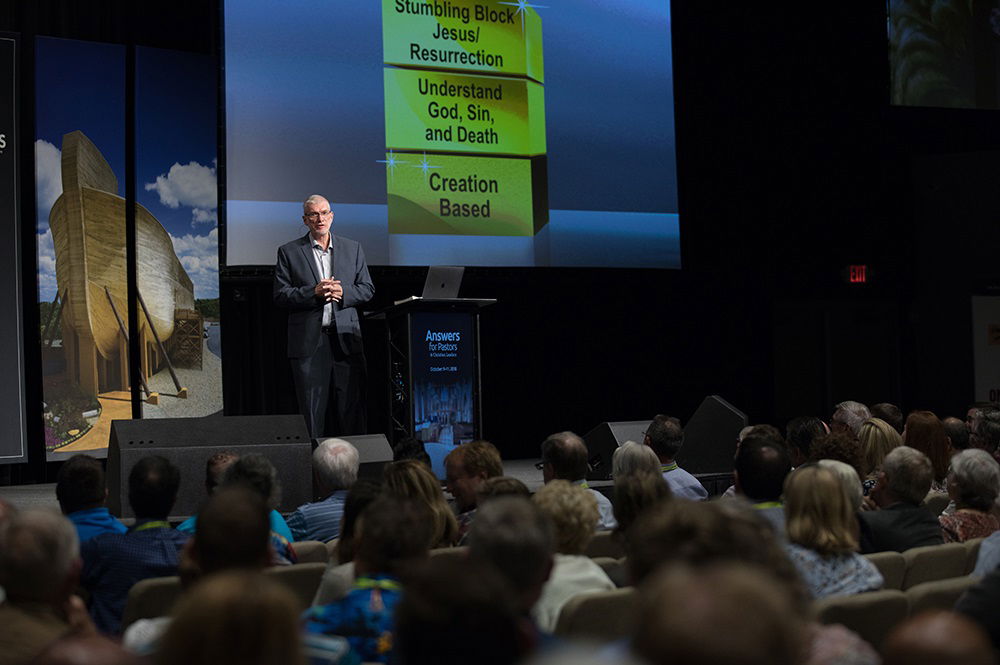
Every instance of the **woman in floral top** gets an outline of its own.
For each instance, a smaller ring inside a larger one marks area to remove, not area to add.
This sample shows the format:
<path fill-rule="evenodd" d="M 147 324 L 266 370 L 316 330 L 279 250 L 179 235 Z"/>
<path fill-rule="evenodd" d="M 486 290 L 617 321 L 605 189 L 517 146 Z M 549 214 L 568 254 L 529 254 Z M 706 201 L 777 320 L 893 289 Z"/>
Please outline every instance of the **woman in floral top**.
<path fill-rule="evenodd" d="M 950 498 L 955 502 L 955 513 L 939 517 L 945 542 L 963 542 L 971 539 L 985 537 L 1000 529 L 1000 520 L 990 512 L 1000 490 L 1000 464 L 986 451 L 979 449 L 968 449 L 958 453 L 952 458 L 947 479 L 947 487 Z"/>

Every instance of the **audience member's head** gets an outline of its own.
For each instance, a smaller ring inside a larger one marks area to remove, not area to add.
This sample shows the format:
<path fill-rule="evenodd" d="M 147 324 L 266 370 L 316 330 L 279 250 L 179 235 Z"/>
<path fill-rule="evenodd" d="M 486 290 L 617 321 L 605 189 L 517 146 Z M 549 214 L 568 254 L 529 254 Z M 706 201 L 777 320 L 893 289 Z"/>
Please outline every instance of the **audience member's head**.
<path fill-rule="evenodd" d="M 888 452 L 902 443 L 900 433 L 885 421 L 878 418 L 871 418 L 863 423 L 859 431 L 858 439 L 861 447 L 867 477 L 874 475 L 881 467 L 883 461 Z"/>
<path fill-rule="evenodd" d="M 814 551 L 824 556 L 846 554 L 857 550 L 858 542 L 856 535 L 856 518 L 847 492 L 836 473 L 818 465 L 807 465 L 792 472 L 786 481 L 784 495 L 785 501 L 786 531 L 790 542 Z"/>
<path fill-rule="evenodd" d="M 393 447 L 393 461 L 401 461 L 411 459 L 418 461 L 426 465 L 428 468 L 432 467 L 431 459 L 425 448 L 423 443 L 414 437 L 406 437 L 397 441 Z"/>
<path fill-rule="evenodd" d="M 478 440 L 456 447 L 445 458 L 446 481 L 448 490 L 455 499 L 456 505 L 461 513 L 477 507 L 477 490 L 486 479 L 503 476 L 503 468 L 500 453 L 492 443 L 484 440 Z"/>
<path fill-rule="evenodd" d="M 819 466 L 825 468 L 833 472 L 839 479 L 848 496 L 848 500 L 854 513 L 859 511 L 863 502 L 864 494 L 863 484 L 854 467 L 839 460 L 823 459 L 815 463 Z"/>
<path fill-rule="evenodd" d="M 675 459 L 683 445 L 684 435 L 680 422 L 677 418 L 658 414 L 654 418 L 646 430 L 643 443 L 651 448 L 661 462 L 668 463 Z"/>
<path fill-rule="evenodd" d="M 7 600 L 15 603 L 36 602 L 58 607 L 72 594 L 78 581 L 81 567 L 78 538 L 75 527 L 68 519 L 53 510 L 29 509 L 14 513 L 0 529 L 0 585 L 5 591 Z"/>
<path fill-rule="evenodd" d="M 415 499 L 424 503 L 431 513 L 434 530 L 433 547 L 446 547 L 454 544 L 458 536 L 458 525 L 454 515 L 447 503 L 437 479 L 426 466 L 415 460 L 404 460 L 399 462 L 393 462 L 385 467 L 383 473 L 383 491 L 391 496 L 403 499 Z"/>
<path fill-rule="evenodd" d="M 359 452 L 349 441 L 337 438 L 330 438 L 321 442 L 313 452 L 312 462 L 318 489 L 320 495 L 325 497 L 338 490 L 348 490 L 353 486 L 357 479 L 359 467 Z"/>
<path fill-rule="evenodd" d="M 236 453 L 229 451 L 222 451 L 212 455 L 207 459 L 206 464 L 205 485 L 207 494 L 211 495 L 217 487 L 221 485 L 228 469 L 239 457 Z"/>
<path fill-rule="evenodd" d="M 785 440 L 793 466 L 798 466 L 810 459 L 812 443 L 818 438 L 827 434 L 827 428 L 819 418 L 812 416 L 801 416 L 793 419 L 786 424 Z"/>
<path fill-rule="evenodd" d="M 100 461 L 88 455 L 78 453 L 65 462 L 56 475 L 56 496 L 62 512 L 67 514 L 103 506 L 107 495 L 104 472 Z"/>
<path fill-rule="evenodd" d="M 879 403 L 872 406 L 870 410 L 872 418 L 878 418 L 885 422 L 899 434 L 901 434 L 904 426 L 904 415 L 898 406 L 890 403 Z"/>
<path fill-rule="evenodd" d="M 355 571 L 357 575 L 391 574 L 398 577 L 403 575 L 412 564 L 426 557 L 435 535 L 432 517 L 427 506 L 417 499 L 407 499 L 390 496 L 381 496 L 368 505 L 362 513 L 356 529 Z"/>
<path fill-rule="evenodd" d="M 1000 491 L 1000 464 L 986 451 L 978 449 L 967 449 L 959 452 L 951 458 L 950 469 L 947 479 L 947 487 L 949 495 L 959 509 L 968 509 L 988 512 L 992 507 Z"/>
<path fill-rule="evenodd" d="M 806 649 L 804 624 L 798 610 L 789 593 L 764 570 L 734 563 L 727 563 L 698 569 L 676 568 L 666 570 L 642 589 L 636 633 L 632 650 L 646 663 L 683 663 L 687 665 L 796 665 L 805 662 Z"/>
<path fill-rule="evenodd" d="M 149 519 L 162 520 L 166 519 L 175 502 L 180 483 L 180 470 L 172 463 L 161 456 L 149 456 L 139 460 L 130 471 L 129 480 L 128 499 L 137 519 Z"/>
<path fill-rule="evenodd" d="M 241 485 L 248 487 L 259 495 L 266 503 L 269 509 L 275 509 L 280 502 L 281 489 L 276 468 L 265 456 L 258 454 L 249 454 L 239 458 L 230 466 L 225 474 L 223 484 L 224 486 Z"/>
<path fill-rule="evenodd" d="M 866 477 L 867 473 L 864 467 L 864 457 L 862 447 L 857 436 L 852 435 L 845 432 L 833 432 L 816 440 L 812 447 L 812 455 L 810 461 L 818 461 L 822 459 L 831 459 L 841 461 L 853 467 L 860 477 Z"/>
<path fill-rule="evenodd" d="M 480 485 L 477 491 L 477 505 L 482 506 L 484 502 L 500 496 L 519 496 L 530 499 L 531 493 L 527 486 L 520 480 L 516 478 L 507 476 L 500 476 L 502 477 L 489 478 Z"/>
<path fill-rule="evenodd" d="M 541 445 L 541 458 L 543 474 L 543 480 L 547 483 L 555 479 L 567 480 L 573 482 L 584 479 L 588 470 L 588 451 L 584 442 L 579 436 L 572 432 L 567 431 L 550 435 Z"/>
<path fill-rule="evenodd" d="M 276 664 L 303 665 L 305 661 L 302 651 L 299 624 L 300 604 L 291 591 L 281 584 L 259 573 L 240 571 L 222 573 L 207 578 L 180 599 L 173 612 L 173 619 L 159 642 L 154 662 L 160 665 L 272 665 Z"/>
<path fill-rule="evenodd" d="M 941 422 L 935 414 L 929 411 L 915 411 L 910 413 L 906 420 L 902 437 L 903 444 L 924 453 L 931 461 L 934 471 L 934 480 L 939 483 L 943 482 L 947 474 L 951 453 L 949 440 Z"/>
<path fill-rule="evenodd" d="M 551 524 L 530 500 L 517 496 L 495 497 L 479 508 L 476 519 L 471 526 L 469 540 L 469 556 L 487 562 L 504 578 L 518 597 L 520 611 L 527 614 L 537 601 L 551 571 L 555 546 Z"/>
<path fill-rule="evenodd" d="M 432 557 L 421 572 L 410 580 L 396 609 L 396 631 L 394 637 L 394 655 L 400 665 L 512 665 L 522 660 L 535 647 L 517 601 L 510 587 L 493 567 L 471 557 L 449 560 L 442 557 Z"/>
<path fill-rule="evenodd" d="M 941 610 L 922 613 L 899 624 L 888 634 L 883 647 L 883 665 L 993 665 L 997 662 L 989 637 L 978 624 L 960 614 Z"/>
<path fill-rule="evenodd" d="M 791 469 L 790 458 L 784 446 L 775 444 L 769 437 L 759 437 L 752 434 L 744 438 L 735 457 L 735 484 L 737 492 L 745 496 L 752 502 L 776 501 L 780 499 L 785 479 Z"/>
<path fill-rule="evenodd" d="M 187 547 L 200 575 L 206 575 L 229 569 L 263 569 L 271 560 L 269 511 L 261 496 L 247 487 L 239 485 L 230 485 L 216 490 L 199 512 L 195 535 L 188 543 Z"/>
<path fill-rule="evenodd" d="M 975 415 L 971 418 L 970 435 L 970 443 L 975 447 L 983 449 L 994 455 L 1000 445 L 1000 409 L 993 406 L 985 406 L 977 409 Z"/>
<path fill-rule="evenodd" d="M 860 427 L 864 421 L 872 417 L 872 415 L 867 406 L 859 402 L 848 400 L 837 404 L 830 423 L 830 429 L 834 432 L 849 432 L 852 436 L 857 437 Z"/>
<path fill-rule="evenodd" d="M 613 510 L 617 525 L 615 532 L 624 535 L 643 511 L 661 501 L 671 499 L 672 493 L 669 486 L 659 471 L 640 470 L 632 473 L 614 476 Z"/>
<path fill-rule="evenodd" d="M 593 536 L 599 517 L 597 503 L 592 493 L 580 486 L 566 481 L 551 481 L 537 491 L 532 498 L 541 513 L 549 519 L 554 528 L 557 552 L 570 555 L 578 555 L 583 553 Z"/>
<path fill-rule="evenodd" d="M 70 633 L 51 644 L 32 661 L 32 665 L 141 665 L 147 662 L 107 637 L 85 633 L 80 634 Z"/>
<path fill-rule="evenodd" d="M 945 432 L 951 442 L 951 446 L 954 451 L 964 450 L 970 448 L 970 432 L 964 421 L 956 417 L 950 416 L 943 419 L 942 422 Z"/>
<path fill-rule="evenodd" d="M 921 452 L 908 446 L 902 445 L 889 452 L 883 461 L 882 470 L 878 475 L 878 482 L 871 492 L 871 496 L 881 508 L 900 502 L 918 505 L 923 501 L 930 489 L 933 478 L 933 468 L 929 458 Z"/>
<path fill-rule="evenodd" d="M 356 482 L 349 491 L 345 501 L 340 534 L 336 547 L 337 562 L 341 564 L 353 561 L 355 554 L 355 541 L 357 532 L 356 528 L 360 517 L 366 507 L 381 495 L 381 486 L 374 482 L 362 479 Z"/>
<path fill-rule="evenodd" d="M 632 441 L 626 441 L 624 444 L 615 449 L 612 455 L 612 479 L 642 470 L 654 473 L 659 473 L 661 468 L 660 460 L 655 452 L 648 446 L 636 443 Z"/>
<path fill-rule="evenodd" d="M 749 426 L 740 431 L 740 442 L 747 440 L 752 440 L 763 441 L 775 446 L 781 447 L 787 449 L 787 444 L 778 428 L 770 424 L 764 423 Z"/>

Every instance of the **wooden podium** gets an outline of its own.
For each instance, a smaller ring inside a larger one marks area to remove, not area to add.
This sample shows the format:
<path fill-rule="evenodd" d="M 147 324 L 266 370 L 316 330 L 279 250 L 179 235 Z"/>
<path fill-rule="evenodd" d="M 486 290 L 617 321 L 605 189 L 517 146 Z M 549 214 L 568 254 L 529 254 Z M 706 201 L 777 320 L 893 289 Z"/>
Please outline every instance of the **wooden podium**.
<path fill-rule="evenodd" d="M 381 324 L 385 359 L 370 366 L 370 385 L 376 392 L 371 393 L 369 430 L 386 432 L 391 443 L 412 436 L 425 443 L 455 445 L 480 438 L 483 428 L 480 368 L 479 312 L 484 307 L 494 304 L 497 300 L 466 298 L 438 299 L 411 298 L 367 315 L 369 326 Z M 377 396 L 381 391 L 384 401 Z"/>

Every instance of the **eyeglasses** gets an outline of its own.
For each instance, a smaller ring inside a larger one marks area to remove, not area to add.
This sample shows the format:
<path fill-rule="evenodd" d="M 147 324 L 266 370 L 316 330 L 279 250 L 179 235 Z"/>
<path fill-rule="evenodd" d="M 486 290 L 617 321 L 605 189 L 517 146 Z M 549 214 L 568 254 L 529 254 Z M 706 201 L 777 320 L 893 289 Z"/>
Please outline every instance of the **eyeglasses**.
<path fill-rule="evenodd" d="M 314 212 L 306 213 L 302 216 L 306 219 L 311 220 L 315 220 L 321 217 L 325 217 L 332 214 L 332 210 L 325 210 L 327 211 Z"/>
<path fill-rule="evenodd" d="M 537 470 L 543 470 L 544 467 L 546 463 L 547 462 L 541 461 L 534 464 L 534 465 Z"/>

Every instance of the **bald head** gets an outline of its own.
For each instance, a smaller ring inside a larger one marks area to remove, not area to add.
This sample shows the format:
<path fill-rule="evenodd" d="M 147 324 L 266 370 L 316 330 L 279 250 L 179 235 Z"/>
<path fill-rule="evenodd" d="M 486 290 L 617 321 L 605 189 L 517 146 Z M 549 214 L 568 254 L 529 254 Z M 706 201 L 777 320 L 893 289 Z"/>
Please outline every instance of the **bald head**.
<path fill-rule="evenodd" d="M 556 479 L 566 480 L 572 482 L 583 480 L 586 475 L 588 467 L 588 451 L 584 442 L 579 436 L 569 430 L 551 435 L 541 445 L 541 457 L 543 464 L 543 478 L 546 483 Z"/>

